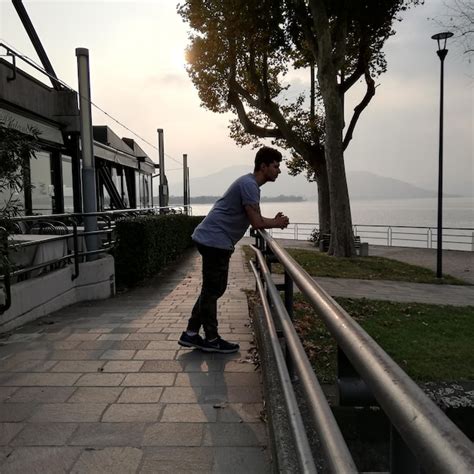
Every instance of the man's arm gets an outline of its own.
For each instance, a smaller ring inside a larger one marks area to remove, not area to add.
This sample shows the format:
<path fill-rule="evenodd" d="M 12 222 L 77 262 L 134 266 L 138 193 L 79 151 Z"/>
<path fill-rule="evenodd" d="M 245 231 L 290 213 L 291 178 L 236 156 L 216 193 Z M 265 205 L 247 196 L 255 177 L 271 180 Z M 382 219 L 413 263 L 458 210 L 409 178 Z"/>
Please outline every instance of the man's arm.
<path fill-rule="evenodd" d="M 261 215 L 260 207 L 258 203 L 254 204 L 249 204 L 244 206 L 246 213 L 251 225 L 255 229 L 280 228 L 286 228 L 289 223 L 288 217 L 284 215 L 280 212 L 273 218 L 266 218 Z"/>

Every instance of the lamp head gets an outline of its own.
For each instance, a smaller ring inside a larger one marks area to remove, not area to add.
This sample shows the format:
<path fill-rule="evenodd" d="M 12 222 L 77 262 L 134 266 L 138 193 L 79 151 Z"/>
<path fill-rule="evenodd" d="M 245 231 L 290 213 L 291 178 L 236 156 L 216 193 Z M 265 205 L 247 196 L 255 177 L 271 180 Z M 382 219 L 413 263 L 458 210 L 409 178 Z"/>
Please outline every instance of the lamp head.
<path fill-rule="evenodd" d="M 437 41 L 438 47 L 438 51 L 446 51 L 446 47 L 447 39 L 453 36 L 453 32 L 444 32 L 433 35 L 431 38 Z"/>

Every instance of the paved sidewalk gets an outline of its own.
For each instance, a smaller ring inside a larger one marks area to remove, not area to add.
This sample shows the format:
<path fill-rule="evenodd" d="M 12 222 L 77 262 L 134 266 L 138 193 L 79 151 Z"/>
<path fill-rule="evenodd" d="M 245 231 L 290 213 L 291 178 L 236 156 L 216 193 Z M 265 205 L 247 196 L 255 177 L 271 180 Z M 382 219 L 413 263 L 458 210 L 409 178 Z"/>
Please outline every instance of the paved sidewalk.
<path fill-rule="evenodd" d="M 167 472 L 260 473 L 270 472 L 266 427 L 260 418 L 262 403 L 260 375 L 248 358 L 252 342 L 246 297 L 240 289 L 254 284 L 243 264 L 241 252 L 237 251 L 232 258 L 229 287 L 220 304 L 220 331 L 223 336 L 241 343 L 241 352 L 228 356 L 180 349 L 176 342 L 185 325 L 199 288 L 198 257 L 194 252 L 167 274 L 149 285 L 101 302 L 74 305 L 14 331 L 9 337 L 0 339 L 0 472 L 5 473 L 104 473 Z"/>

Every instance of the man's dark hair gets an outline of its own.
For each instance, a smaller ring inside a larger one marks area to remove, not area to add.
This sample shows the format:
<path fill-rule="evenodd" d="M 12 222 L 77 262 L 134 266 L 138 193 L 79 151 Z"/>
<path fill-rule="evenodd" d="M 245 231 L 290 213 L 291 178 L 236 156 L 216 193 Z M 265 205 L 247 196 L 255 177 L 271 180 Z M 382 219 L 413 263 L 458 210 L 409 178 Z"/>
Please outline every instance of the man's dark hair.
<path fill-rule="evenodd" d="M 282 154 L 277 150 L 270 147 L 264 146 L 258 150 L 255 157 L 255 161 L 254 172 L 259 171 L 262 164 L 265 163 L 267 166 L 276 161 L 276 162 L 280 163 L 282 160 Z"/>

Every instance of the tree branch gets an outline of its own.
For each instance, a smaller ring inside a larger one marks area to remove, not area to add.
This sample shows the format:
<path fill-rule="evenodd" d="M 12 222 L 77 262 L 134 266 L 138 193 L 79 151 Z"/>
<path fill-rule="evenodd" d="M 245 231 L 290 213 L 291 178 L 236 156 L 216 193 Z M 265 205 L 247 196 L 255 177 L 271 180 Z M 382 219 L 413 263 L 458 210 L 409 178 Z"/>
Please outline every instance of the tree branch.
<path fill-rule="evenodd" d="M 343 141 L 343 150 L 345 150 L 352 138 L 354 129 L 359 118 L 363 110 L 367 107 L 375 93 L 375 83 L 369 72 L 367 67 L 364 75 L 367 86 L 366 92 L 363 98 L 359 104 L 354 108 L 354 112 L 349 125 Z"/>
<path fill-rule="evenodd" d="M 278 128 L 274 128 L 272 129 L 258 126 L 250 119 L 237 92 L 233 89 L 229 89 L 228 102 L 231 105 L 235 107 L 239 120 L 244 128 L 245 132 L 255 135 L 261 138 L 283 138 L 282 134 Z"/>

